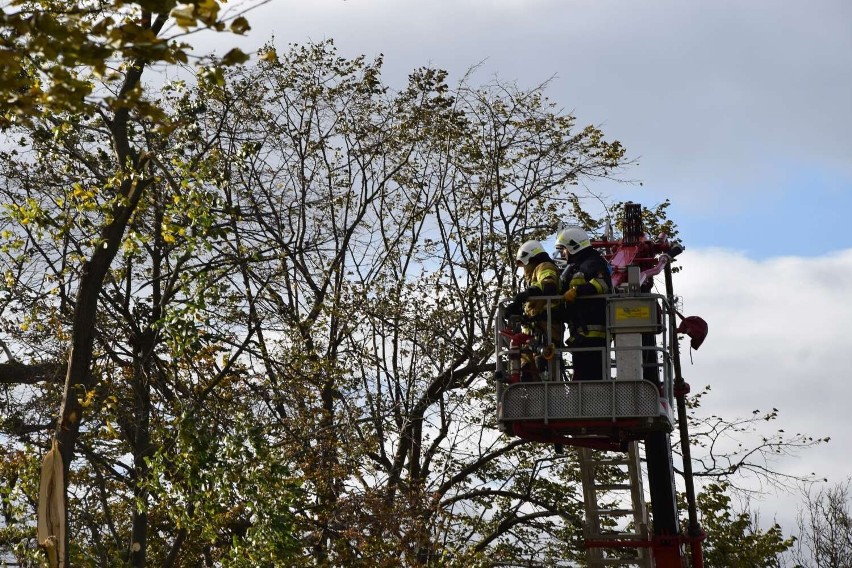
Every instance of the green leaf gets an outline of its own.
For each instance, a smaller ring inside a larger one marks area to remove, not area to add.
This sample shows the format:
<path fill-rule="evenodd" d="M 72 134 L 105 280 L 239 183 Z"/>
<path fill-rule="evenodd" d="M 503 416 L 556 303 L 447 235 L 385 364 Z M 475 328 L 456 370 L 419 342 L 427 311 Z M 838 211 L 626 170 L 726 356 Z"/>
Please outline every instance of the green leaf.
<path fill-rule="evenodd" d="M 247 62 L 251 57 L 238 48 L 233 48 L 227 53 L 222 57 L 221 63 L 226 66 L 230 66 L 242 64 Z"/>

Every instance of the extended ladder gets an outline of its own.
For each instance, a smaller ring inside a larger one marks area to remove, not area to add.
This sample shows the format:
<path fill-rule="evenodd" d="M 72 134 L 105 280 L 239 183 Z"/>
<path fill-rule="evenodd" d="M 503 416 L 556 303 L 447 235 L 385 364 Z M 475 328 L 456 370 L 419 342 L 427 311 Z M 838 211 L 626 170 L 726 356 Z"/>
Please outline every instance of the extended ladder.
<path fill-rule="evenodd" d="M 629 442 L 627 454 L 597 451 L 586 448 L 578 448 L 580 470 L 584 496 L 586 517 L 585 536 L 587 543 L 587 561 L 589 568 L 602 568 L 606 566 L 632 566 L 642 568 L 654 568 L 650 545 L 647 510 L 645 505 L 638 442 Z M 604 546 L 606 542 L 612 543 L 611 547 Z"/>

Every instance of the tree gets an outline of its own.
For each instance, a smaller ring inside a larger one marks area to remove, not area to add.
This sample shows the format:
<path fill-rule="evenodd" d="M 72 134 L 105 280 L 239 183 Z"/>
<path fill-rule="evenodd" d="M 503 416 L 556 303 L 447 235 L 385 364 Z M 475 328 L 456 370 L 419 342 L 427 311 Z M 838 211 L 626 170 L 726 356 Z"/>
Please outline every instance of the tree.
<path fill-rule="evenodd" d="M 705 565 L 709 568 L 724 568 L 734 566 L 744 566 L 770 568 L 780 568 L 782 555 L 793 546 L 795 539 L 783 536 L 781 526 L 776 523 L 766 530 L 760 529 L 758 517 L 752 513 L 747 506 L 743 511 L 737 512 L 732 510 L 732 501 L 728 493 L 729 487 L 725 482 L 709 484 L 698 496 L 697 503 L 701 515 L 700 520 L 708 536 L 704 548 Z"/>
<path fill-rule="evenodd" d="M 19 456 L 31 473 L 36 468 L 27 448 L 42 446 L 67 345 L 86 321 L 95 365 L 70 387 L 63 417 L 88 420 L 73 440 L 84 457 L 68 474 L 70 519 L 80 530 L 73 552 L 76 562 L 173 564 L 179 557 L 236 563 L 263 535 L 282 534 L 294 509 L 299 523 L 292 531 L 320 563 L 330 561 L 423 562 L 434 556 L 442 541 L 459 559 L 479 555 L 495 537 L 468 551 L 442 528 L 443 518 L 505 532 L 525 521 L 512 491 L 476 488 L 468 498 L 458 493 L 472 474 L 519 448 L 488 441 L 469 459 L 456 456 L 481 429 L 482 402 L 468 400 L 466 390 L 490 368 L 489 313 L 513 277 L 509 258 L 526 225 L 555 224 L 557 207 L 537 205 L 583 175 L 604 175 L 619 164 L 624 152 L 591 128 L 572 135 L 572 119 L 552 113 L 541 94 L 497 85 L 450 95 L 441 71 L 418 69 L 406 90 L 391 98 L 378 80 L 378 66 L 342 60 L 326 45 L 294 50 L 279 63 L 270 50 L 262 67 L 220 82 L 207 75 L 194 91 L 175 84 L 162 91 L 160 117 L 124 112 L 127 139 L 118 146 L 146 148 L 126 170 L 103 148 L 115 145 L 113 124 L 105 111 L 31 119 L 16 127 L 21 149 L 3 154 L 6 247 L 2 250 L 6 277 L 7 340 L 14 362 L 5 367 L 4 384 L 15 385 L 3 431 L 21 443 Z M 32 517 L 33 482 L 18 467 L 8 477 L 9 524 L 20 530 Z M 465 501 L 483 502 L 489 494 L 504 497 L 514 521 L 483 524 L 476 514 L 445 514 Z M 79 320 L 82 288 L 100 308 L 96 320 Z M 452 428 L 454 407 L 476 412 L 474 423 Z M 295 538 L 265 550 L 280 563 L 294 546 Z M 256 475 L 232 476 L 250 458 L 263 456 Z M 100 259 L 101 281 L 87 286 L 92 257 Z M 253 489 L 270 506 L 244 506 L 249 487 Z M 251 451 L 234 442 L 251 433 Z M 131 209 L 125 197 L 142 183 Z M 548 505 L 556 518 L 564 507 Z M 16 372 L 25 360 L 26 377 Z"/>
<path fill-rule="evenodd" d="M 695 476 L 713 482 L 724 482 L 732 489 L 745 493 L 752 491 L 749 487 L 762 487 L 767 485 L 780 489 L 789 490 L 801 482 L 812 482 L 819 478 L 815 472 L 803 476 L 785 475 L 778 472 L 774 464 L 782 457 L 792 455 L 830 441 L 830 437 L 817 437 L 801 432 L 789 433 L 783 428 L 776 428 L 776 422 L 779 418 L 779 411 L 774 408 L 769 411 L 754 410 L 750 416 L 742 417 L 703 416 L 699 413 L 702 398 L 710 392 L 711 386 L 706 386 L 703 390 L 691 396 L 688 401 L 691 441 L 695 466 Z"/>
<path fill-rule="evenodd" d="M 803 489 L 804 505 L 799 511 L 797 518 L 798 538 L 791 556 L 796 565 L 807 568 L 847 568 L 852 566 L 852 515 L 850 515 L 850 485 L 852 481 L 848 480 L 813 491 L 813 486 Z"/>
<path fill-rule="evenodd" d="M 210 108 L 230 109 L 229 135 L 222 137 L 223 178 L 228 180 L 226 201 L 240 212 L 239 246 L 270 258 L 263 272 L 249 266 L 245 287 L 257 300 L 258 342 L 268 389 L 264 396 L 284 430 L 315 505 L 305 513 L 305 525 L 316 527 L 306 537 L 317 562 L 391 564 L 436 561 L 439 555 L 462 564 L 506 538 L 516 548 L 537 546 L 511 537 L 531 522 L 576 515 L 577 499 L 566 508 L 558 495 L 532 495 L 529 471 L 514 475 L 511 454 L 535 462 L 533 449 L 505 443 L 482 431 L 491 414 L 488 376 L 495 303 L 514 283 L 513 251 L 535 225 L 542 236 L 556 227 L 572 185 L 583 177 L 605 175 L 620 165 L 624 150 L 592 127 L 573 134 L 573 118 L 556 114 L 539 91 L 525 92 L 504 84 L 449 89 L 443 71 L 416 69 L 407 87 L 394 96 L 379 81 L 379 62 L 339 59 L 329 44 L 294 49 L 288 56 L 235 76 L 224 92 L 203 95 Z M 546 509 L 529 516 L 520 510 L 531 502 Z M 500 503 L 495 515 L 482 515 Z"/>
<path fill-rule="evenodd" d="M 52 0 L 13 0 L 0 6 L 0 94 L 3 104 L 2 127 L 27 122 L 32 118 L 67 113 L 85 115 L 103 111 L 135 111 L 156 119 L 162 116 L 154 98 L 145 97 L 145 86 L 139 81 L 145 69 L 153 66 L 185 64 L 190 60 L 192 47 L 182 39 L 187 30 L 208 29 L 244 34 L 250 27 L 242 13 L 227 13 L 218 0 L 194 0 L 179 4 L 173 0 L 143 0 L 136 2 L 109 0 L 95 4 Z M 211 58 L 206 72 L 221 78 L 220 64 L 227 65 L 246 61 L 248 57 L 236 47 L 217 61 Z M 168 29 L 169 22 L 177 24 L 182 30 Z M 118 112 L 116 125 L 121 126 L 123 112 Z M 252 7 L 254 1 L 243 7 L 243 13 Z"/>
<path fill-rule="evenodd" d="M 96 4 L 45 1 L 16 2 L 0 11 L 0 55 L 3 63 L 0 78 L 3 112 L 0 126 L 26 150 L 33 149 L 33 158 L 10 159 L 7 170 L 10 221 L 18 225 L 5 233 L 15 251 L 6 270 L 8 287 L 16 288 L 15 270 L 27 267 L 27 256 L 35 254 L 45 265 L 45 279 L 57 282 L 58 301 L 48 311 L 72 318 L 54 341 L 51 366 L 67 357 L 65 383 L 55 437 L 63 461 L 64 481 L 68 482 L 80 435 L 80 422 L 101 377 L 93 365 L 98 305 L 113 261 L 124 241 L 125 231 L 144 195 L 168 171 L 155 173 L 158 165 L 150 134 L 166 137 L 178 126 L 147 93 L 141 76 L 151 66 L 187 63 L 189 48 L 174 35 L 165 34 L 170 19 L 185 29 L 201 26 L 223 31 L 229 19 L 231 32 L 244 33 L 249 27 L 244 17 L 220 14 L 220 3 L 214 0 L 177 5 L 173 2 L 104 2 Z M 134 515 L 130 552 L 131 565 L 145 564 L 147 525 L 144 496 L 139 494 L 141 511 Z M 145 476 L 148 429 L 144 416 L 135 416 L 135 475 Z M 32 184 L 47 181 L 36 174 L 56 165 L 51 159 L 68 166 L 51 177 L 59 198 L 50 204 L 50 191 Z M 238 50 L 227 53 L 219 63 L 235 64 L 248 59 Z M 137 385 L 147 370 L 143 362 L 134 370 Z M 145 344 L 135 346 L 143 360 L 151 356 Z M 222 77 L 218 64 L 205 69 L 213 77 Z M 58 546 L 68 562 L 70 551 L 67 540 Z M 141 412 L 145 413 L 144 393 L 137 391 Z M 60 246 L 44 249 L 42 238 Z M 30 290 L 36 295 L 45 292 L 45 285 Z M 18 158 L 16 149 L 3 155 Z M 33 306 L 34 297 L 23 300 Z"/>

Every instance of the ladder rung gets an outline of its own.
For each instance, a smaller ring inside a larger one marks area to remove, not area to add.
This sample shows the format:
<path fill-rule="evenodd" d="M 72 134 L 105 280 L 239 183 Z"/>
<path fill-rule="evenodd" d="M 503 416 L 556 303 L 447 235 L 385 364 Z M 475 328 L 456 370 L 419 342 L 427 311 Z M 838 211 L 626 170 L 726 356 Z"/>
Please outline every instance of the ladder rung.
<path fill-rule="evenodd" d="M 594 485 L 594 489 L 609 490 L 632 490 L 634 485 L 628 484 L 600 484 L 598 485 Z"/>
<path fill-rule="evenodd" d="M 589 460 L 585 463 L 592 465 L 628 465 L 629 461 L 625 459 L 616 458 L 612 459 L 605 459 Z"/>
<path fill-rule="evenodd" d="M 601 534 L 591 534 L 586 538 L 591 541 L 598 540 L 635 540 L 638 542 L 644 542 L 648 540 L 647 536 L 637 533 L 603 533 Z"/>
<path fill-rule="evenodd" d="M 604 515 L 619 516 L 630 515 L 635 514 L 635 511 L 632 509 L 598 509 L 594 511 L 598 515 Z"/>
<path fill-rule="evenodd" d="M 599 559 L 594 561 L 595 564 L 589 564 L 592 565 L 605 565 L 609 566 L 626 565 L 636 565 L 640 559 L 634 558 L 614 558 L 612 559 L 608 558 L 606 559 Z"/>

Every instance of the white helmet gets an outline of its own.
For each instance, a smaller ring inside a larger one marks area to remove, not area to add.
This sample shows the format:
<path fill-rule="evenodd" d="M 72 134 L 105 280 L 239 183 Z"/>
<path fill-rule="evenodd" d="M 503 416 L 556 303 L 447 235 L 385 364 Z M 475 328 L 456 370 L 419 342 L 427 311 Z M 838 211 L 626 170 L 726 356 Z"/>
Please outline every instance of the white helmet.
<path fill-rule="evenodd" d="M 536 240 L 530 240 L 523 243 L 517 252 L 516 259 L 516 264 L 519 266 L 527 266 L 531 258 L 537 255 L 546 252 L 540 242 Z"/>
<path fill-rule="evenodd" d="M 556 249 L 565 249 L 569 255 L 575 254 L 582 250 L 591 246 L 591 241 L 586 231 L 579 227 L 569 227 L 559 232 L 556 239 Z"/>

